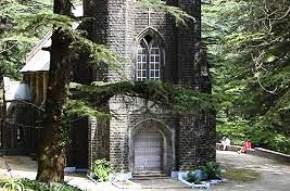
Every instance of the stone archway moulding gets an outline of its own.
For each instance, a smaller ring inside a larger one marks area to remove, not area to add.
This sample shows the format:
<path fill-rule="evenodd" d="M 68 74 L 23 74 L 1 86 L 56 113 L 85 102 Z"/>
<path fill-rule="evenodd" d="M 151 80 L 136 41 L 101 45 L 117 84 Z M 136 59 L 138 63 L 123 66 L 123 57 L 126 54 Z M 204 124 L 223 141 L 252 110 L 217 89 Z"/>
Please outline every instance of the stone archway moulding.
<path fill-rule="evenodd" d="M 129 129 L 129 140 L 128 138 L 129 144 L 129 154 L 128 158 L 129 166 L 129 171 L 133 173 L 134 171 L 134 162 L 135 158 L 134 153 L 134 138 L 136 135 L 139 129 L 146 128 L 150 127 L 155 128 L 160 132 L 163 138 L 163 150 L 164 148 L 163 157 L 163 168 L 164 172 L 168 172 L 170 168 L 169 164 L 174 163 L 175 165 L 175 132 L 174 130 L 169 128 L 166 124 L 161 121 L 157 119 L 150 118 L 148 119 L 142 120 L 141 122 L 137 123 L 134 127 Z"/>

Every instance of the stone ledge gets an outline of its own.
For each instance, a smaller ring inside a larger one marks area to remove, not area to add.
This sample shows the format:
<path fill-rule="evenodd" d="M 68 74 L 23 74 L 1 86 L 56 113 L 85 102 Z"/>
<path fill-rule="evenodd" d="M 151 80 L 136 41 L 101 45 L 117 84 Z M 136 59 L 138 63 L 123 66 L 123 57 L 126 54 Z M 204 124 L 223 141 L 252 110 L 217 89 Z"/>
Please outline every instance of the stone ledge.
<path fill-rule="evenodd" d="M 267 158 L 290 163 L 290 155 L 285 154 L 270 150 L 259 147 L 255 147 L 257 148 L 251 150 L 246 154 L 250 154 L 258 156 Z M 243 147 L 236 145 L 229 145 L 231 146 L 227 147 L 227 151 L 230 151 L 237 152 Z M 217 143 L 216 145 L 216 149 L 218 150 L 222 150 L 222 145 L 221 143 Z"/>
<path fill-rule="evenodd" d="M 227 147 L 227 151 L 229 151 L 238 152 L 241 148 L 241 146 L 235 145 L 231 145 Z M 223 147 L 221 143 L 216 143 L 216 149 L 218 150 L 222 150 L 222 146 Z"/>
<path fill-rule="evenodd" d="M 263 157 L 266 157 L 272 159 L 281 161 L 288 162 L 290 163 L 290 155 L 289 155 L 282 153 L 277 152 L 270 150 L 258 147 L 256 148 L 255 149 L 255 155 Z"/>

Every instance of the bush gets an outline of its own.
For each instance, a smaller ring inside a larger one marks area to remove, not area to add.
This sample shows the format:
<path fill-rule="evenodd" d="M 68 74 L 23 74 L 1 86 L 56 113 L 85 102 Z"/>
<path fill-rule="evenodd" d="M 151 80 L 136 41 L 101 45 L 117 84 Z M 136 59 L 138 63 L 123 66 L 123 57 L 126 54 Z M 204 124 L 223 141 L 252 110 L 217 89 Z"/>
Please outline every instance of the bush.
<path fill-rule="evenodd" d="M 4 180 L 0 180 L 0 191 L 20 191 L 29 190 L 27 189 L 26 189 L 22 183 L 18 180 L 10 179 L 2 179 Z"/>
<path fill-rule="evenodd" d="M 202 166 L 201 165 L 201 169 L 207 174 L 209 180 L 215 179 L 219 179 L 221 176 L 221 169 L 219 164 L 215 162 L 210 162 L 206 163 L 206 165 Z"/>
<path fill-rule="evenodd" d="M 50 185 L 36 181 L 31 180 L 27 179 L 7 179 L 5 180 L 0 180 L 0 191 L 81 191 L 80 189 L 64 184 L 52 184 Z"/>
<path fill-rule="evenodd" d="M 221 175 L 221 170 L 220 165 L 214 162 L 209 162 L 204 165 L 196 168 L 192 171 L 188 173 L 187 178 L 186 176 L 187 181 L 192 182 L 196 184 L 201 183 L 199 182 L 204 181 L 216 179 L 220 179 Z"/>
<path fill-rule="evenodd" d="M 197 170 L 196 170 L 189 172 L 186 178 L 187 181 L 193 183 L 198 184 L 202 183 L 200 182 L 202 181 L 208 180 L 208 178 L 207 174 L 203 171 L 199 169 Z"/>
<path fill-rule="evenodd" d="M 104 159 L 100 159 L 102 160 L 96 160 L 93 165 L 92 170 L 94 174 L 95 175 L 97 180 L 101 182 L 106 181 L 110 178 L 109 177 L 112 172 L 112 168 L 110 163 Z"/>

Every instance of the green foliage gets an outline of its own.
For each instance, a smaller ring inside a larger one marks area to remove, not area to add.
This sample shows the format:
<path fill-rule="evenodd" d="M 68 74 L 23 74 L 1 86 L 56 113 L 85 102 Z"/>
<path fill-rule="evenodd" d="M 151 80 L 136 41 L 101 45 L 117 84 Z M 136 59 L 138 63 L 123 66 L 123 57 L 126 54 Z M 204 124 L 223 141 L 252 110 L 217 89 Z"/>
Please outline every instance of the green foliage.
<path fill-rule="evenodd" d="M 121 69 L 123 64 L 127 61 L 120 56 L 112 51 L 107 47 L 101 44 L 97 44 L 86 38 L 81 35 L 81 33 L 75 32 L 74 31 L 73 36 L 74 40 L 70 47 L 72 51 L 75 55 L 86 55 L 87 57 L 87 63 L 80 63 L 83 64 L 91 64 L 95 69 L 99 73 L 104 73 L 109 69 L 116 72 L 117 73 L 122 77 L 124 75 L 124 71 Z"/>
<path fill-rule="evenodd" d="M 113 169 L 112 168 L 110 163 L 104 159 L 102 159 L 94 161 L 92 169 L 92 171 L 96 177 L 97 180 L 101 182 L 107 181 L 109 179 L 110 175 L 111 174 Z"/>
<path fill-rule="evenodd" d="M 166 83 L 159 81 L 117 81 L 119 82 L 103 83 L 97 82 L 87 85 L 71 83 L 70 88 L 70 95 L 64 108 L 63 125 L 62 131 L 63 141 L 63 145 L 64 145 L 70 142 L 70 129 L 74 121 L 86 117 L 96 117 L 100 119 L 109 119 L 115 115 L 105 106 L 109 99 L 117 95 L 123 96 L 143 98 L 144 103 L 149 101 L 149 104 L 145 104 L 146 108 L 145 109 L 149 111 L 151 107 L 158 106 L 174 114 L 199 113 L 199 114 L 203 111 L 214 111 L 214 104 L 211 95 L 194 91 L 189 88 L 179 86 Z"/>
<path fill-rule="evenodd" d="M 223 137 L 227 137 L 230 139 L 231 139 L 232 144 L 242 144 L 242 142 L 248 138 L 247 135 L 247 129 L 250 129 L 248 121 L 244 120 L 240 118 L 241 119 L 235 119 L 235 120 L 219 122 L 217 128 L 217 132 L 219 140 L 220 139 Z"/>
<path fill-rule="evenodd" d="M 50 29 L 57 29 L 61 27 L 63 29 L 70 29 L 74 26 L 72 25 L 74 20 L 74 19 L 70 17 L 62 15 L 51 13 L 43 12 L 41 12 L 33 15 L 29 15 L 25 14 L 20 16 L 20 19 L 22 19 L 26 21 L 27 22 L 23 23 L 22 24 L 19 28 L 15 28 L 19 31 L 16 32 L 22 32 L 22 34 L 24 34 L 31 31 L 38 31 L 38 28 L 42 27 L 46 27 Z"/>
<path fill-rule="evenodd" d="M 246 133 L 247 135 L 246 137 L 251 140 L 255 145 L 264 147 L 270 149 L 280 152 L 288 154 L 290 154 L 290 141 L 289 136 L 286 135 L 282 133 L 277 130 L 273 129 L 269 129 L 264 127 L 259 127 L 257 126 L 253 128 L 247 129 Z"/>
<path fill-rule="evenodd" d="M 218 124 L 217 131 L 219 138 L 224 137 L 224 136 L 230 138 L 232 142 L 232 144 L 236 144 L 240 145 L 246 140 L 250 140 L 255 146 L 259 147 L 263 147 L 283 153 L 290 154 L 290 140 L 288 136 L 280 132 L 276 129 L 270 129 L 263 125 L 258 127 L 258 123 L 254 123 L 240 118 L 233 120 L 224 122 Z"/>
<path fill-rule="evenodd" d="M 201 168 L 208 176 L 209 181 L 210 180 L 219 178 L 220 176 L 221 178 L 221 168 L 219 164 L 215 162 L 210 162 L 206 163 L 203 167 L 202 165 Z"/>
<path fill-rule="evenodd" d="M 192 172 L 189 172 L 186 178 L 187 181 L 191 183 L 198 184 L 200 184 L 202 180 L 199 180 L 201 179 L 197 177 L 195 172 L 194 171 L 190 171 Z"/>
<path fill-rule="evenodd" d="M 235 142 L 241 142 L 247 139 L 251 139 L 255 144 L 264 146 L 273 149 L 286 152 L 285 146 L 289 148 L 287 139 L 290 135 L 289 106 L 290 101 L 289 96 L 289 68 L 289 37 L 290 17 L 288 8 L 290 2 L 285 0 L 271 1 L 257 0 L 241 1 L 231 0 L 227 1 L 219 0 L 214 0 L 209 4 L 203 6 L 204 16 L 204 37 L 207 41 L 209 46 L 209 56 L 214 76 L 214 97 L 218 98 L 217 106 L 219 123 L 218 126 L 218 134 L 231 137 Z"/>
<path fill-rule="evenodd" d="M 27 190 L 28 191 L 28 189 L 25 189 L 24 185 L 20 182 L 16 180 L 12 179 L 7 179 L 5 180 L 0 180 L 0 190 L 3 191 L 23 191 Z"/>
<path fill-rule="evenodd" d="M 155 105 L 161 106 L 173 113 L 178 114 L 192 113 L 193 112 L 199 113 L 204 110 L 209 111 L 214 111 L 214 105 L 211 96 L 207 94 L 193 91 L 184 87 L 173 85 L 159 81 L 118 81 L 120 82 L 108 83 L 93 83 L 90 85 L 72 85 L 70 99 L 65 106 L 64 129 L 66 129 L 63 133 L 65 142 L 69 141 L 69 129 L 73 120 L 85 117 L 89 117 L 91 116 L 106 119 L 110 118 L 115 115 L 103 106 L 108 100 L 114 96 L 118 95 L 121 96 L 137 97 L 142 98 L 146 101 L 151 101 L 150 107 L 157 106 Z"/>
<path fill-rule="evenodd" d="M 96 82 L 90 85 L 86 85 L 71 83 L 71 88 L 70 90 L 71 94 L 64 108 L 63 125 L 62 131 L 63 141 L 63 145 L 70 142 L 70 129 L 73 122 L 81 118 L 88 117 L 96 117 L 100 119 L 109 119 L 115 115 L 105 106 L 109 99 L 117 95 L 123 96 L 143 98 L 146 108 L 144 108 L 148 111 L 155 106 L 160 106 L 165 109 L 174 114 L 184 114 L 188 113 L 190 114 L 194 112 L 199 114 L 203 111 L 214 111 L 214 104 L 211 95 L 194 91 L 189 88 L 179 86 L 166 83 L 159 81 L 117 81 L 119 82 L 105 83 Z"/>
<path fill-rule="evenodd" d="M 27 179 L 7 179 L 5 180 L 0 180 L 0 190 L 3 191 L 80 191 L 80 190 L 74 187 L 68 185 L 62 184 L 50 184 L 50 185 L 43 183 Z"/>
<path fill-rule="evenodd" d="M 0 61 L 0 77 L 4 76 L 9 76 L 15 78 L 20 78 L 19 70 L 23 65 L 26 54 L 37 41 L 39 39 L 44 35 L 47 30 L 44 26 L 38 26 L 37 30 L 32 30 L 28 31 L 24 34 L 16 31 L 21 29 L 27 22 L 25 18 L 28 18 L 40 13 L 40 12 L 44 12 L 48 13 L 51 12 L 51 0 L 37 0 L 33 1 L 13 0 L 1 0 L 0 5 Z"/>
<path fill-rule="evenodd" d="M 81 100 L 69 100 L 66 105 L 65 108 L 66 114 L 67 112 L 68 117 L 72 117 L 72 118 L 76 116 L 81 117 L 86 117 L 90 116 L 99 117 L 103 117 L 101 118 L 108 117 L 109 119 L 110 115 L 103 112 L 100 112 L 95 109 L 93 104 L 91 103 L 86 102 Z"/>
<path fill-rule="evenodd" d="M 193 91 L 191 89 L 184 87 L 170 84 L 159 81 L 121 81 L 117 82 L 101 84 L 83 85 L 76 88 L 74 95 L 76 99 L 81 99 L 86 100 L 87 103 L 93 103 L 97 105 L 101 105 L 107 101 L 112 97 L 116 95 L 122 95 L 132 97 L 137 97 L 145 99 L 143 100 L 151 101 L 155 104 L 164 106 L 164 108 L 170 109 L 174 113 L 186 113 L 199 112 L 203 110 L 212 111 L 214 110 L 214 106 L 212 98 L 209 94 Z"/>
<path fill-rule="evenodd" d="M 221 177 L 221 168 L 219 164 L 215 162 L 209 162 L 204 165 L 194 168 L 191 172 L 188 173 L 187 178 L 186 176 L 187 181 L 192 182 L 196 184 L 198 184 L 202 181 L 204 181 L 218 179 Z"/>
<path fill-rule="evenodd" d="M 156 11 L 162 11 L 167 13 L 172 16 L 173 16 L 177 25 L 184 25 L 186 26 L 190 20 L 195 22 L 195 18 L 179 8 L 175 6 L 169 5 L 166 4 L 166 1 L 154 0 L 139 0 L 138 3 L 142 8 L 155 10 Z"/>

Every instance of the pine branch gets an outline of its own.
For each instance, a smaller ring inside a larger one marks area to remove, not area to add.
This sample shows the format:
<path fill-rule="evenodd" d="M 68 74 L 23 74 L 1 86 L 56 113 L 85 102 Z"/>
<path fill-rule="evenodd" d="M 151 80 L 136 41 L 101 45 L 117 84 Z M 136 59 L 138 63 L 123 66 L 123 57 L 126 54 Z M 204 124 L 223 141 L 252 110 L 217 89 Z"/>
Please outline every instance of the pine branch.
<path fill-rule="evenodd" d="M 190 21 L 195 21 L 195 18 L 179 8 L 175 6 L 169 5 L 166 4 L 166 1 L 154 0 L 141 0 L 137 1 L 138 5 L 144 9 L 149 9 L 153 10 L 157 12 L 163 12 L 167 13 L 172 16 L 173 16 L 177 25 L 182 25 L 187 26 L 189 20 Z"/>

